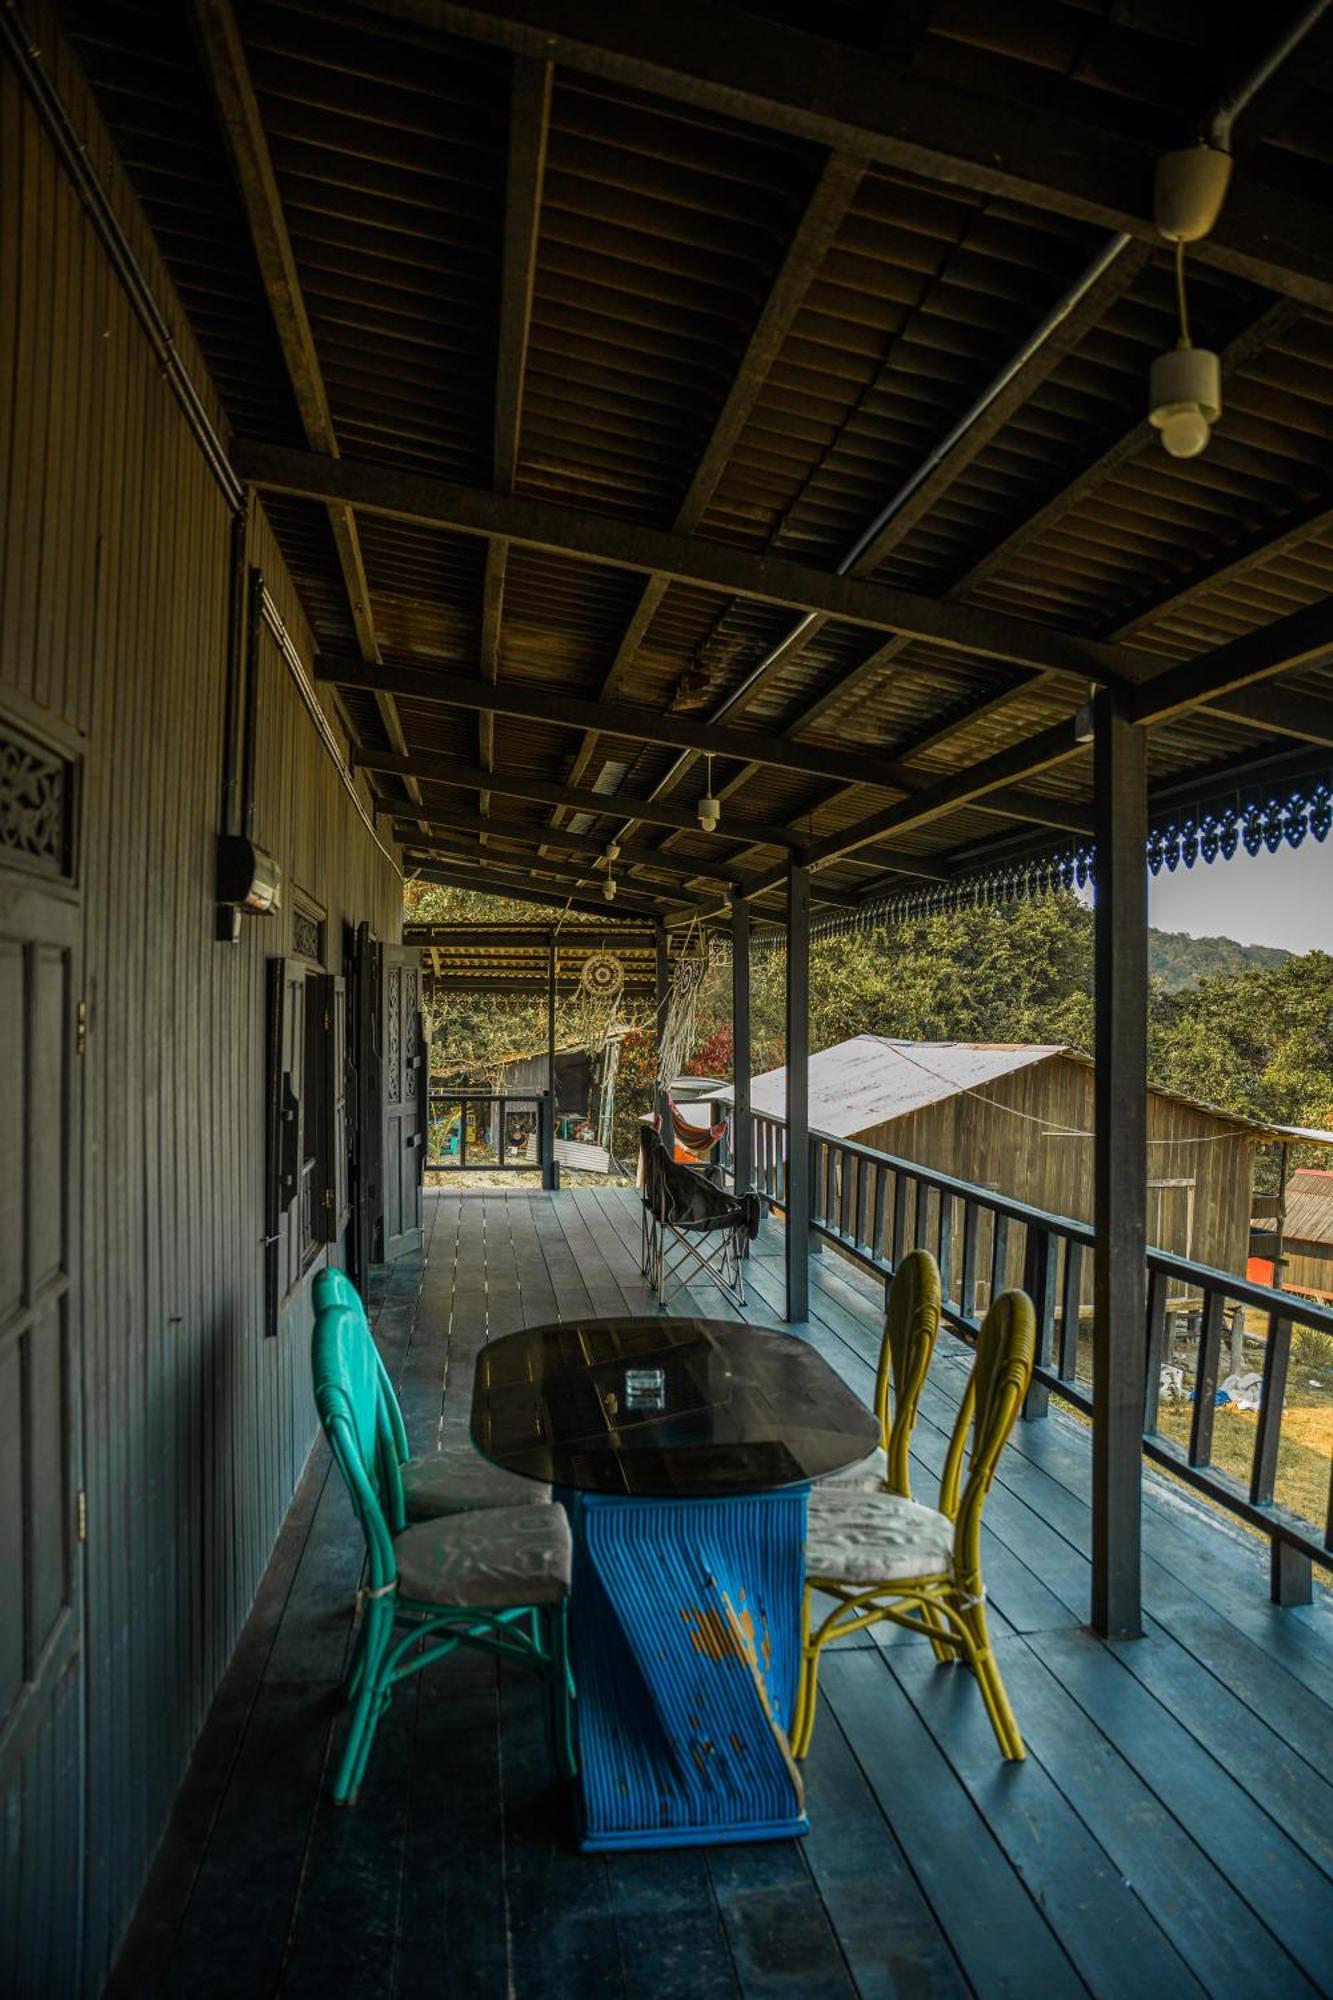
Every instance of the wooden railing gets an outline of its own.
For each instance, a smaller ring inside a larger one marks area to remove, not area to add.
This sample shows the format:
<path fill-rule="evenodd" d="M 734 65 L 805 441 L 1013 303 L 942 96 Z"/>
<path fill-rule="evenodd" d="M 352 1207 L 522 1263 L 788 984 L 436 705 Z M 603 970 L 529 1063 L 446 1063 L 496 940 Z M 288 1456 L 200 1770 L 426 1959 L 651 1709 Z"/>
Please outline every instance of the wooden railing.
<path fill-rule="evenodd" d="M 1157 1249 L 1147 1251 L 1144 1454 L 1271 1541 L 1274 1600 L 1285 1604 L 1309 1601 L 1313 1563 L 1333 1568 L 1333 1497 L 1325 1464 L 1317 1504 L 1325 1515 L 1322 1528 L 1279 1498 L 1279 1453 L 1294 1339 L 1303 1331 L 1328 1338 L 1328 1380 L 1333 1391 L 1333 1309 Z M 974 1338 L 990 1299 L 1008 1286 L 1019 1285 L 1033 1298 L 1038 1322 L 1038 1362 L 1025 1416 L 1042 1417 L 1052 1393 L 1091 1417 L 1091 1286 L 1095 1233 L 1092 1224 L 1045 1212 L 1002 1194 L 847 1140 L 814 1131 L 810 1136 L 811 1232 L 887 1280 L 907 1249 L 928 1247 L 940 1265 L 947 1323 L 965 1338 Z M 1215 1463 L 1217 1391 L 1226 1375 L 1258 1374 L 1253 1438 L 1244 1475 Z M 786 1131 L 784 1121 L 754 1113 L 754 1181 L 779 1210 L 784 1199 Z"/>
<path fill-rule="evenodd" d="M 503 1094 L 430 1087 L 426 1167 L 433 1172 L 499 1172 L 542 1171 L 545 1185 L 553 1185 L 553 1135 L 549 1098 L 545 1093 Z"/>

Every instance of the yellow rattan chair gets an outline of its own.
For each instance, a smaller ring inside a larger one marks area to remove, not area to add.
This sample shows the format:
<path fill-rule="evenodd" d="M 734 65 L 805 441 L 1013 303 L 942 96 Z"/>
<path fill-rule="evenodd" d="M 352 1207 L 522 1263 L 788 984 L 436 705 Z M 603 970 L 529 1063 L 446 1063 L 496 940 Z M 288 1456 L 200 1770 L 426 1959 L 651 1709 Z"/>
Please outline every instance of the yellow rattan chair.
<path fill-rule="evenodd" d="M 874 1407 L 881 1434 L 881 1446 L 867 1459 L 821 1484 L 820 1492 L 856 1489 L 911 1497 L 909 1457 L 912 1435 L 941 1320 L 941 1280 L 938 1265 L 928 1250 L 914 1249 L 901 1258 L 890 1285 L 877 1372 Z"/>
<path fill-rule="evenodd" d="M 797 1758 L 808 1750 L 815 1722 L 819 1658 L 823 1647 L 838 1637 L 886 1619 L 928 1636 L 939 1660 L 965 1660 L 974 1673 L 1004 1758 L 1021 1761 L 1026 1753 L 989 1641 L 980 1550 L 982 1511 L 999 1456 L 1023 1402 L 1031 1378 L 1035 1349 L 1035 1314 L 1029 1298 L 1011 1290 L 995 1299 L 978 1334 L 975 1362 L 953 1430 L 942 1476 L 939 1510 L 927 1508 L 895 1493 L 817 1488 L 810 1501 L 802 1623 L 802 1676 L 789 1737 Z M 817 1590 L 838 1601 L 816 1629 L 812 1624 L 812 1594 Z"/>

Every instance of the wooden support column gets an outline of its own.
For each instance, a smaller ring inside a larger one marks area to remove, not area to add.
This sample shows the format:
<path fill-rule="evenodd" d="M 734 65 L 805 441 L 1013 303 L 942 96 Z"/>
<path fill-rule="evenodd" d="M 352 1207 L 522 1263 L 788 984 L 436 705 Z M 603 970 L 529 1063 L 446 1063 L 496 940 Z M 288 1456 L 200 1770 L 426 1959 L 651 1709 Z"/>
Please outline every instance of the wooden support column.
<path fill-rule="evenodd" d="M 788 873 L 787 892 L 788 911 L 786 993 L 786 1119 L 787 1153 L 785 1199 L 786 1319 L 799 1323 L 808 1317 L 810 1209 L 808 1077 L 809 1071 L 809 951 L 810 875 L 807 867 L 793 864 Z"/>
<path fill-rule="evenodd" d="M 666 925 L 659 919 L 655 927 L 655 1020 L 657 1055 L 659 1065 L 670 997 L 670 969 Z M 673 1147 L 665 1083 L 660 1082 L 654 1094 L 653 1107 L 659 1118 L 663 1141 L 670 1153 Z"/>
<path fill-rule="evenodd" d="M 542 1164 L 544 1189 L 553 1190 L 559 1185 L 555 1153 L 555 1130 L 557 1106 L 556 1073 L 556 935 L 552 930 L 548 942 L 547 1024 L 547 1076 L 548 1110 L 545 1153 Z"/>
<path fill-rule="evenodd" d="M 1095 1313 L 1093 1370 L 1092 1625 L 1103 1636 L 1141 1636 L 1141 1529 L 1146 1297 L 1147 1123 L 1147 814 L 1145 732 L 1129 719 L 1124 696 L 1105 690 L 1095 700 L 1096 907 L 1095 912 Z"/>
<path fill-rule="evenodd" d="M 748 901 L 736 895 L 732 900 L 733 1087 L 733 1183 L 738 1192 L 748 1189 L 753 1181 L 753 1135 L 751 1123 L 751 1043 L 750 913 Z"/>

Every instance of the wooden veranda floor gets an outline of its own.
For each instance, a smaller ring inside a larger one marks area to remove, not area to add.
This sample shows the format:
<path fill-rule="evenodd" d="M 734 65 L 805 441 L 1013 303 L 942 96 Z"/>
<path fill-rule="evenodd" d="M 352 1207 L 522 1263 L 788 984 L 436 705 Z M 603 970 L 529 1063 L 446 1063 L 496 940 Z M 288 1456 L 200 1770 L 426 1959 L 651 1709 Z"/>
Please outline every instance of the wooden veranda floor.
<path fill-rule="evenodd" d="M 1146 1508 L 1148 1639 L 1107 1646 L 1084 1629 L 1088 1597 L 1087 1432 L 1055 1411 L 1010 1446 L 988 1508 L 987 1576 L 1003 1668 L 1031 1754 L 1023 1767 L 1002 1766 L 972 1685 L 905 1633 L 866 1634 L 827 1657 L 822 1714 L 806 1772 L 812 1832 L 802 1843 L 585 1858 L 569 1844 L 566 1804 L 549 1779 L 537 1688 L 479 1656 L 457 1657 L 408 1685 L 383 1723 L 361 1805 L 349 1813 L 329 1808 L 322 1780 L 343 1723 L 336 1687 L 346 1657 L 360 1543 L 323 1446 L 313 1456 L 238 1653 L 203 1733 L 168 1836 L 110 1989 L 116 1995 L 515 1996 L 515 2000 L 713 2000 L 713 1996 L 1041 1995 L 1289 1995 L 1333 1987 L 1333 1614 L 1270 1609 L 1261 1550 L 1201 1517 L 1192 1501 L 1154 1479 Z M 630 1192 L 427 1197 L 426 1248 L 386 1272 L 375 1323 L 415 1440 L 424 1443 L 443 1406 L 445 1424 L 466 1427 L 470 1358 L 480 1342 L 526 1323 L 651 1306 L 638 1274 L 638 1211 Z M 878 1332 L 876 1288 L 839 1258 L 814 1259 L 809 1337 L 857 1390 L 868 1397 Z M 965 1350 L 942 1341 L 918 1429 L 919 1492 L 929 1498 L 967 1363 Z M 752 1321 L 781 1320 L 781 1237 L 771 1229 L 752 1265 Z"/>

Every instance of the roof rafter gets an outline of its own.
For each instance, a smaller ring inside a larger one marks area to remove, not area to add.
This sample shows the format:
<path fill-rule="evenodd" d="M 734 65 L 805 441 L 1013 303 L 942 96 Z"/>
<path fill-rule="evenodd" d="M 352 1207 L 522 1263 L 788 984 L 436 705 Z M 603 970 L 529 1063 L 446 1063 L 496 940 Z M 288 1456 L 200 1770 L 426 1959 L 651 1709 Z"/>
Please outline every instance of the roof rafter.
<path fill-rule="evenodd" d="M 835 151 L 824 165 L 746 346 L 729 391 L 672 525 L 676 533 L 691 533 L 697 528 L 714 496 L 737 441 L 762 392 L 774 362 L 863 178 L 866 162 L 858 156 Z M 607 699 L 620 689 L 666 591 L 668 578 L 649 576 L 599 692 Z M 596 734 L 589 732 L 577 755 L 570 777 L 577 783 L 588 767 L 595 750 Z"/>
<path fill-rule="evenodd" d="M 1189 661 L 1170 666 L 1134 691 L 1130 699 L 1133 718 L 1140 722 L 1160 721 L 1182 710 L 1226 695 L 1299 667 L 1333 659 L 1333 600 L 1324 599 Z"/>
<path fill-rule="evenodd" d="M 344 501 L 361 510 L 467 535 L 498 536 L 577 561 L 663 575 L 719 593 L 800 610 L 820 610 L 844 622 L 929 640 L 945 648 L 1021 665 L 1047 668 L 1106 683 L 1138 681 L 1149 663 L 1135 653 L 1034 623 L 822 571 L 809 565 L 732 548 L 721 543 L 654 529 L 555 503 L 493 493 L 386 466 L 328 458 L 272 445 L 238 441 L 232 451 L 237 474 L 260 488 L 306 499 Z"/>
<path fill-rule="evenodd" d="M 339 447 L 266 136 L 243 45 L 230 0 L 192 0 L 198 44 L 217 107 L 227 150 L 232 162 L 252 244 L 306 438 L 311 450 L 337 460 Z M 355 515 L 349 505 L 332 501 L 326 509 L 357 644 L 365 662 L 381 659 Z M 377 691 L 376 703 L 386 735 L 395 752 L 407 749 L 393 694 Z M 408 797 L 419 799 L 413 780 L 407 779 Z"/>
<path fill-rule="evenodd" d="M 587 700 L 538 685 L 509 683 L 493 688 L 483 680 L 437 668 L 388 662 L 377 668 L 322 653 L 318 662 L 318 678 L 347 687 L 381 688 L 419 700 L 479 711 L 493 702 L 496 712 L 567 728 L 595 728 L 603 735 L 752 762 L 761 766 L 836 780 L 855 779 L 859 784 L 909 791 L 927 781 L 885 758 L 871 746 L 833 750 L 761 731 L 736 729 L 708 720 L 627 703 Z"/>
<path fill-rule="evenodd" d="M 717 7 L 701 0 L 640 1 L 629 9 L 614 0 L 507 0 L 503 13 L 463 0 L 368 0 L 379 15 L 524 52 L 759 126 L 851 150 L 908 173 L 1079 220 L 1155 245 L 1160 241 L 1151 212 L 1152 175 L 1158 150 L 1149 142 L 1012 98 L 988 97 L 874 53 L 765 19 L 761 30 L 724 32 Z M 1269 291 L 1333 311 L 1333 217 L 1322 205 L 1245 178 L 1234 185 L 1216 230 L 1193 253 L 1202 260 Z M 1180 144 L 1194 136 L 1182 114 Z"/>
<path fill-rule="evenodd" d="M 663 800 L 642 801 L 545 780 L 528 774 L 497 771 L 486 776 L 492 790 L 499 795 L 549 805 L 567 806 L 578 813 L 623 820 L 628 803 L 638 819 L 699 832 L 696 812 Z M 407 772 L 426 783 L 472 792 L 479 789 L 477 767 L 451 758 L 423 753 L 405 755 L 354 748 L 351 759 L 355 768 Z M 756 821 L 723 823 L 711 837 L 740 844 L 784 848 L 800 855 L 811 845 L 807 837 L 790 829 Z"/>
<path fill-rule="evenodd" d="M 514 490 L 535 276 L 540 215 L 548 143 L 553 64 L 518 55 L 512 64 L 492 459 L 492 486 L 497 493 L 508 494 Z M 492 684 L 497 680 L 508 542 L 498 537 L 488 544 L 483 584 L 481 673 Z M 494 762 L 494 715 L 484 710 L 479 719 L 479 763 L 488 770 Z M 483 815 L 488 811 L 488 795 L 480 794 Z"/>

